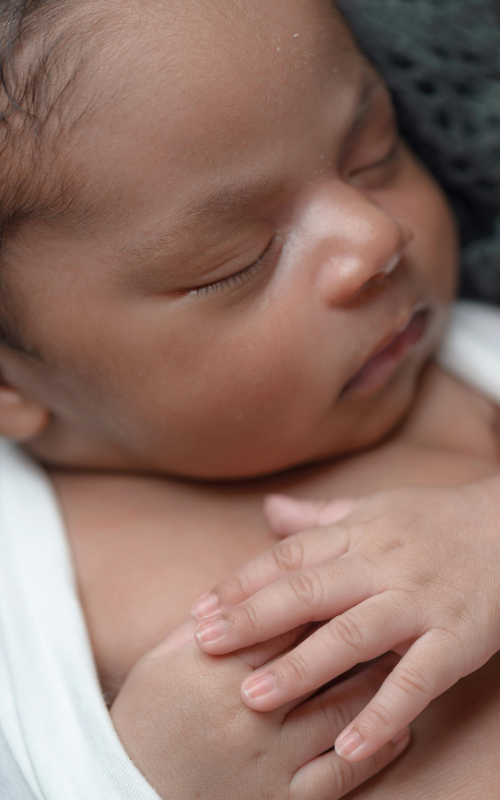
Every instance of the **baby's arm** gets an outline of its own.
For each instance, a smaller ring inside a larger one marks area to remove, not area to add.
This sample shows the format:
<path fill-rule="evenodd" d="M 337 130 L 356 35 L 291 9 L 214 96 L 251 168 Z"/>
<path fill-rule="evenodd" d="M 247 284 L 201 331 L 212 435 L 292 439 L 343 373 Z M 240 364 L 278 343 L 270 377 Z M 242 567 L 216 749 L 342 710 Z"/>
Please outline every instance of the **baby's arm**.
<path fill-rule="evenodd" d="M 195 614 L 201 619 L 208 611 L 213 615 L 198 626 L 198 641 L 206 652 L 215 654 L 226 653 L 310 621 L 331 620 L 284 656 L 244 682 L 242 696 L 249 707 L 265 712 L 315 689 L 355 665 L 393 649 L 403 656 L 375 697 L 336 741 L 337 752 L 352 762 L 366 758 L 388 741 L 432 700 L 464 676 L 481 667 L 500 647 L 500 479 L 498 475 L 473 484 L 449 488 L 416 488 L 391 490 L 351 504 L 297 505 L 294 510 L 275 500 L 269 510 L 275 526 L 285 533 L 303 526 L 324 526 L 290 537 L 225 581 L 195 606 Z M 294 528 L 293 515 L 299 520 Z"/>

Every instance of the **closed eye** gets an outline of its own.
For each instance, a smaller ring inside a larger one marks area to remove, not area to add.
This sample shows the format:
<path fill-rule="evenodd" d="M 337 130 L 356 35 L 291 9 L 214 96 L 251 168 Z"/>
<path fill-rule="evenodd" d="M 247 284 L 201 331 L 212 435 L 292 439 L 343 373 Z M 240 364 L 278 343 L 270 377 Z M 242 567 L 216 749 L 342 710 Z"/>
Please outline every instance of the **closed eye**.
<path fill-rule="evenodd" d="M 243 269 L 237 272 L 211 283 L 205 284 L 189 291 L 187 295 L 197 298 L 205 297 L 213 293 L 222 293 L 227 290 L 241 286 L 249 281 L 275 258 L 275 246 L 277 238 L 273 237 L 266 248 L 255 261 Z"/>
<path fill-rule="evenodd" d="M 399 136 L 392 145 L 390 151 L 381 159 L 374 163 L 358 169 L 351 172 L 351 177 L 361 174 L 369 170 L 378 168 L 384 166 L 393 162 L 399 153 L 400 141 Z"/>

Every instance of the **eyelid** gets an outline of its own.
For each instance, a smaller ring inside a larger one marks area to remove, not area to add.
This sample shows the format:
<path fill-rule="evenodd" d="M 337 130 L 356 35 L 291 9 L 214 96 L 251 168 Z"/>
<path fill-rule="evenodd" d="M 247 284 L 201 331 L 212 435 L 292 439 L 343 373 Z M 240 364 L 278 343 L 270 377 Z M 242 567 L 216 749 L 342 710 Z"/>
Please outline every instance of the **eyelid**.
<path fill-rule="evenodd" d="M 351 178 L 361 174 L 369 170 L 375 169 L 389 163 L 398 155 L 401 142 L 399 135 L 396 136 L 389 151 L 383 158 L 377 161 L 356 170 L 353 170 L 350 174 Z"/>
<path fill-rule="evenodd" d="M 372 90 L 362 107 L 353 126 L 350 131 L 342 149 L 340 163 L 346 163 L 350 156 L 357 148 L 360 141 L 374 126 L 378 126 L 380 131 L 380 124 L 385 128 L 385 134 L 390 133 L 395 141 L 399 136 L 399 132 L 391 96 L 383 83 L 379 82 L 372 86 Z M 367 167 L 372 166 L 367 163 Z"/>
<path fill-rule="evenodd" d="M 374 80 L 369 84 L 363 101 L 359 107 L 342 149 L 341 157 L 344 158 L 356 141 L 357 137 L 364 129 L 373 111 L 381 102 L 386 104 L 390 113 L 394 116 L 394 109 L 391 97 L 387 87 L 377 74 Z"/>
<path fill-rule="evenodd" d="M 221 294 L 227 286 L 227 288 L 238 286 L 250 279 L 257 270 L 263 266 L 274 250 L 277 239 L 275 235 L 269 242 L 267 246 L 255 261 L 248 265 L 244 268 L 232 274 L 219 279 L 216 281 L 196 287 L 186 294 L 197 299 L 203 296 L 206 296 L 213 292 L 217 292 L 220 288 Z"/>

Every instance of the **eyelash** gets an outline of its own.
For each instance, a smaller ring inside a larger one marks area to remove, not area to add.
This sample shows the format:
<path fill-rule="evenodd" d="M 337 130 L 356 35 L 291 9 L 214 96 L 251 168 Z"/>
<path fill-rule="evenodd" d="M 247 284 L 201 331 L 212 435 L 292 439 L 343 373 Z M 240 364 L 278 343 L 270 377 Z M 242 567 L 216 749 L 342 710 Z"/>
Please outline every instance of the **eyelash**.
<path fill-rule="evenodd" d="M 225 289 L 232 288 L 239 286 L 251 279 L 265 264 L 268 260 L 277 237 L 274 237 L 260 256 L 254 262 L 238 272 L 223 278 L 213 283 L 203 285 L 189 292 L 189 295 L 196 298 L 205 297 L 212 293 L 220 292 L 222 293 Z"/>

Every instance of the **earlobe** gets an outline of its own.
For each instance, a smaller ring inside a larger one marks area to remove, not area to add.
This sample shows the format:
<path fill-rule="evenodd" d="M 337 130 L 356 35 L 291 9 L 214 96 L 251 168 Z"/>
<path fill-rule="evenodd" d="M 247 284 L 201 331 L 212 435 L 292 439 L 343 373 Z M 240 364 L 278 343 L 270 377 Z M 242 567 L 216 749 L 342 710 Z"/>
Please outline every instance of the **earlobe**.
<path fill-rule="evenodd" d="M 0 384 L 0 435 L 18 442 L 27 442 L 39 436 L 47 427 L 49 420 L 49 413 L 46 409 L 27 399 L 16 389 Z"/>

